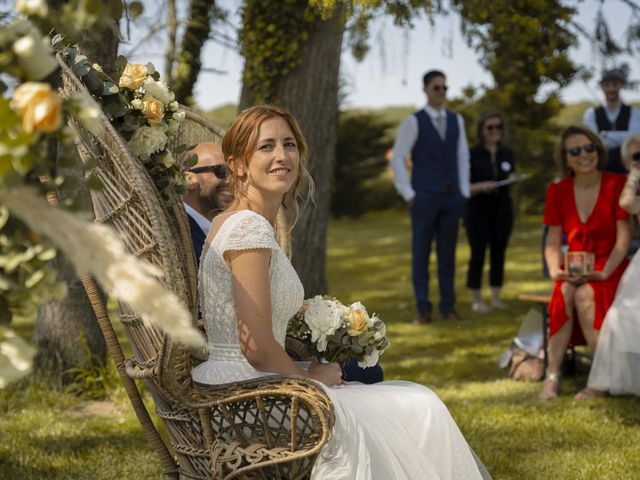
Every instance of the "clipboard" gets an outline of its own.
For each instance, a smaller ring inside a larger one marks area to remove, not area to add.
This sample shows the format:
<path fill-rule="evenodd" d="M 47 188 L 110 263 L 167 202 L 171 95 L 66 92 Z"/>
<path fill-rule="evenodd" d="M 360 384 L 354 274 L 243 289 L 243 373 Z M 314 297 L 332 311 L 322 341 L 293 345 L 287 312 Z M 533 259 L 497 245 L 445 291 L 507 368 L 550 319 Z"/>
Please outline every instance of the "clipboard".
<path fill-rule="evenodd" d="M 531 175 L 527 173 L 525 173 L 515 176 L 515 177 L 502 180 L 498 181 L 495 182 L 495 187 L 499 187 L 513 184 L 529 178 Z"/>

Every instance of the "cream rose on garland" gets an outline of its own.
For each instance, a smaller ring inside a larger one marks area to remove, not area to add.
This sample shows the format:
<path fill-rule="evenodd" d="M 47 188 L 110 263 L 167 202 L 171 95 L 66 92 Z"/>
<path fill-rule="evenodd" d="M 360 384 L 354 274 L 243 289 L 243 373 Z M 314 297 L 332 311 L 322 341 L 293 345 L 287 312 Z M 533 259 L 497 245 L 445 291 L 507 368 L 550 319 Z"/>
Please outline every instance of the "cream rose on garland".
<path fill-rule="evenodd" d="M 19 86 L 15 91 L 11 100 L 10 105 L 18 114 L 21 119 L 21 127 L 24 132 L 28 133 L 39 132 L 50 133 L 59 129 L 62 124 L 62 101 L 58 94 L 53 90 L 49 84 L 37 82 L 26 82 Z"/>
<path fill-rule="evenodd" d="M 148 77 L 148 68 L 144 65 L 127 63 L 119 81 L 119 87 L 131 90 L 136 90 L 141 87 Z"/>
<path fill-rule="evenodd" d="M 151 155 L 164 149 L 167 143 L 168 139 L 165 133 L 165 125 L 155 125 L 153 126 L 142 126 L 136 130 L 129 141 L 129 146 L 134 154 L 144 161 L 149 160 Z"/>
<path fill-rule="evenodd" d="M 143 114 L 150 123 L 156 123 L 161 122 L 164 116 L 164 106 L 161 101 L 158 100 L 152 96 L 148 95 L 142 100 L 142 106 L 141 110 Z"/>

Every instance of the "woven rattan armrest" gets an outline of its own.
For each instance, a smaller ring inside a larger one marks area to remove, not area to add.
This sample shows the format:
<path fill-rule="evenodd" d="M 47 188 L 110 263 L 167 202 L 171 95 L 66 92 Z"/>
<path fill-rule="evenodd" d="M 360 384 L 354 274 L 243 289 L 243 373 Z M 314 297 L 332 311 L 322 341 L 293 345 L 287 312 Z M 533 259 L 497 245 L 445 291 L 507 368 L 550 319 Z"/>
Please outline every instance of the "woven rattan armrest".
<path fill-rule="evenodd" d="M 322 447 L 326 444 L 334 423 L 333 407 L 330 400 L 320 385 L 301 376 L 275 375 L 221 385 L 205 385 L 195 383 L 191 402 L 186 400 L 186 407 L 196 409 L 199 413 L 216 478 L 250 478 L 258 472 L 270 472 L 268 478 L 305 478 Z"/>

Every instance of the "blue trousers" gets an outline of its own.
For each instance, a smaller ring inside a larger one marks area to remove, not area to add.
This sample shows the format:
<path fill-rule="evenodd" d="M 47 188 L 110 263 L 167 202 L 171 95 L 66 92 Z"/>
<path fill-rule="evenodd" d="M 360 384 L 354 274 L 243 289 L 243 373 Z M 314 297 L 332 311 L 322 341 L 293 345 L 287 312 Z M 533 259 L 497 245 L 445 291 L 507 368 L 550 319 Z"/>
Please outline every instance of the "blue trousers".
<path fill-rule="evenodd" d="M 455 254 L 460 220 L 464 213 L 466 199 L 459 194 L 431 193 L 417 192 L 414 202 L 410 212 L 412 225 L 412 276 L 417 309 L 418 313 L 431 313 L 432 305 L 429 299 L 429 262 L 433 240 L 435 239 L 438 270 L 438 280 L 440 295 L 439 311 L 442 315 L 454 311 L 455 299 L 454 279 L 455 275 Z"/>
<path fill-rule="evenodd" d="M 353 357 L 342 367 L 344 375 L 346 381 L 358 381 L 367 384 L 371 384 L 381 382 L 383 381 L 383 371 L 379 363 L 372 367 L 366 368 L 359 368 L 356 361 Z"/>

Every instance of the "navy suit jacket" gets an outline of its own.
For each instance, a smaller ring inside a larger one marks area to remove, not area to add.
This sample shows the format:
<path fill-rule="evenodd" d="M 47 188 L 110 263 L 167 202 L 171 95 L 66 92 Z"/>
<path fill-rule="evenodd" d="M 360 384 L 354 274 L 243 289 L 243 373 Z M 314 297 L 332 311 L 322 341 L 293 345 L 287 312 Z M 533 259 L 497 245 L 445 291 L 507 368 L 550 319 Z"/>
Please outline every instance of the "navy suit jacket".
<path fill-rule="evenodd" d="M 192 243 L 198 265 L 199 263 L 206 236 L 196 221 L 187 213 L 189 223 L 191 235 Z"/>

